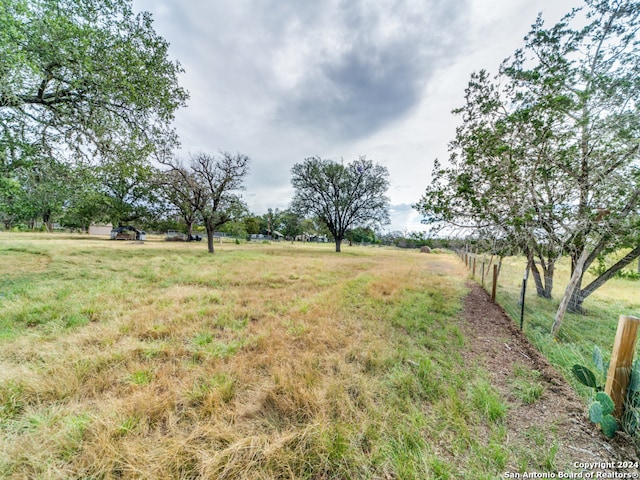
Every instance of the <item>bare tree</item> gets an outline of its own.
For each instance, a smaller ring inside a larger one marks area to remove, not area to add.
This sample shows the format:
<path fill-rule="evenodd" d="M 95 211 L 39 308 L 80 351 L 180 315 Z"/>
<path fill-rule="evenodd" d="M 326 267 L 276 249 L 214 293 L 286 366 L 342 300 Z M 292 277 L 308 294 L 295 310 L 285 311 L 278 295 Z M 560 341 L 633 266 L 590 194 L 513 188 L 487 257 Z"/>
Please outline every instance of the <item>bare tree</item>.
<path fill-rule="evenodd" d="M 169 164 L 172 168 L 169 170 L 160 173 L 157 181 L 165 200 L 169 202 L 179 214 L 187 228 L 187 241 L 191 241 L 193 234 L 193 227 L 198 219 L 202 190 L 197 187 L 188 168 L 184 167 L 177 159 L 173 164 Z"/>
<path fill-rule="evenodd" d="M 198 212 L 204 221 L 208 239 L 208 253 L 214 253 L 213 239 L 215 230 L 232 219 L 235 208 L 242 201 L 236 192 L 243 188 L 242 182 L 248 171 L 249 158 L 245 155 L 241 154 L 232 155 L 225 152 L 216 157 L 205 153 L 199 153 L 191 157 L 189 164 L 185 167 L 177 160 L 164 163 L 171 168 L 171 173 L 177 181 L 174 186 L 180 189 L 179 197 L 181 202 L 185 202 L 193 212 Z"/>

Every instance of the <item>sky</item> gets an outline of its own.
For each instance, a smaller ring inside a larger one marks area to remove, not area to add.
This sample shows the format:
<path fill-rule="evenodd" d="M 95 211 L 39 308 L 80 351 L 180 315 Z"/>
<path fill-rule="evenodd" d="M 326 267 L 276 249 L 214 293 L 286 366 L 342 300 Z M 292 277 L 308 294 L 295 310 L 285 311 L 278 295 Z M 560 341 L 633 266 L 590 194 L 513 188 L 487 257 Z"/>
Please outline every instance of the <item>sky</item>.
<path fill-rule="evenodd" d="M 428 183 L 435 158 L 446 164 L 449 144 L 460 121 L 451 111 L 463 105 L 464 91 L 472 72 L 484 69 L 495 74 L 501 62 L 524 43 L 523 39 L 539 12 L 550 26 L 582 1 L 571 0 L 133 0 L 134 10 L 152 12 L 155 30 L 170 43 L 169 56 L 185 69 L 179 83 L 191 93 L 187 106 L 176 113 L 175 127 L 182 145 L 175 155 L 185 159 L 196 153 L 238 152 L 250 156 L 251 166 L 242 195 L 252 212 L 261 215 L 269 208 L 286 208 L 294 195 L 290 182 L 292 165 L 314 155 L 346 163 L 363 156 L 388 168 L 391 224 L 384 231 L 422 231 L 421 216 L 410 206 L 419 200 Z"/>

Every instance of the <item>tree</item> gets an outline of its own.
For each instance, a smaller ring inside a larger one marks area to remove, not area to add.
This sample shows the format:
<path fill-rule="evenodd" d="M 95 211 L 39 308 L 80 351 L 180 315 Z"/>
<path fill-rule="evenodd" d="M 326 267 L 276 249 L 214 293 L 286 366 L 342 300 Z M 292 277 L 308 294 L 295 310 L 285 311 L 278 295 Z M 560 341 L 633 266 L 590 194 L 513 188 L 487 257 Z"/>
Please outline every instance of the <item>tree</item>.
<path fill-rule="evenodd" d="M 199 218 L 199 207 L 202 201 L 201 196 L 201 191 L 197 186 L 188 168 L 184 167 L 179 160 L 174 160 L 170 170 L 159 172 L 156 179 L 159 190 L 160 196 L 172 206 L 184 222 L 187 230 L 187 241 L 191 241 L 193 234 L 193 227 Z"/>
<path fill-rule="evenodd" d="M 236 238 L 246 238 L 248 234 L 244 220 L 250 214 L 248 206 L 242 198 L 238 196 L 236 201 L 232 203 L 231 208 L 226 211 L 230 220 L 220 227 L 219 230 Z"/>
<path fill-rule="evenodd" d="M 376 235 L 373 229 L 369 227 L 357 227 L 352 229 L 348 233 L 348 237 L 351 242 L 360 243 L 376 243 Z"/>
<path fill-rule="evenodd" d="M 387 169 L 361 156 L 360 158 L 347 165 L 318 157 L 310 157 L 292 168 L 292 184 L 295 190 L 292 206 L 296 211 L 317 216 L 333 235 L 336 247 L 336 252 L 340 252 L 340 246 L 348 229 L 354 227 L 389 223 L 389 200 L 385 195 L 389 186 Z"/>
<path fill-rule="evenodd" d="M 575 288 L 567 290 L 569 311 L 581 311 L 584 299 L 640 254 L 640 236 L 637 229 L 640 204 L 640 120 L 637 100 L 640 96 L 640 84 L 637 73 L 640 66 L 640 45 L 637 39 L 637 31 L 640 26 L 640 2 L 611 0 L 587 0 L 585 8 L 573 10 L 559 23 L 547 29 L 539 17 L 526 39 L 526 46 L 517 52 L 504 71 L 518 86 L 517 106 L 541 111 L 554 120 L 555 151 L 547 167 L 562 175 L 567 189 L 575 193 L 571 206 L 572 216 L 566 227 L 570 237 L 565 247 L 572 259 L 572 271 L 583 265 L 576 277 Z M 601 254 L 629 246 L 632 252 L 583 289 L 582 282 L 584 273 Z M 578 261 L 587 250 L 584 262 Z"/>
<path fill-rule="evenodd" d="M 80 165 L 72 169 L 73 177 L 71 181 L 71 190 L 62 215 L 59 221 L 64 227 L 77 228 L 87 232 L 91 224 L 95 222 L 109 222 L 110 213 L 108 209 L 108 198 L 103 189 L 98 178 L 96 167 L 84 167 Z"/>
<path fill-rule="evenodd" d="M 584 299 L 640 254 L 640 233 L 638 229 L 640 202 L 640 123 L 638 114 L 640 51 L 636 33 L 640 24 L 640 2 L 609 0 L 587 0 L 584 7 L 573 10 L 554 26 L 546 28 L 540 16 L 534 24 L 524 47 L 503 63 L 496 84 L 476 74 L 469 83 L 473 94 L 464 108 L 464 124 L 458 131 L 451 166 L 436 172 L 437 185 L 429 188 L 417 208 L 434 219 L 457 223 L 461 218 L 472 219 L 467 224 L 479 230 L 486 229 L 496 238 L 512 241 L 527 253 L 537 286 L 536 267 L 531 254 L 537 255 L 546 278 L 552 278 L 554 262 L 563 254 L 571 255 L 573 273 L 579 268 L 571 287 L 564 292 L 571 300 L 561 302 L 571 310 L 581 312 Z M 586 287 L 582 287 L 583 272 L 601 255 L 626 247 L 631 252 Z"/>
<path fill-rule="evenodd" d="M 277 229 L 288 239 L 289 239 L 293 242 L 295 241 L 295 237 L 303 233 L 303 223 L 304 217 L 294 210 L 289 208 L 280 213 L 279 217 L 280 221 Z"/>
<path fill-rule="evenodd" d="M 177 77 L 182 70 L 179 64 L 168 60 L 168 43 L 153 30 L 150 13 L 133 14 L 130 0 L 103 1 L 99 0 L 4 0 L 0 5 L 0 159 L 5 167 L 16 166 L 35 152 L 53 157 L 69 156 L 90 159 L 118 144 L 135 145 L 137 149 L 157 152 L 170 147 L 176 140 L 171 124 L 175 110 L 184 105 L 188 95 L 178 84 Z"/>
<path fill-rule="evenodd" d="M 275 230 L 279 227 L 281 219 L 280 220 L 281 214 L 279 208 L 273 209 L 268 207 L 267 213 L 263 215 L 263 221 L 266 226 L 266 231 L 265 229 L 266 234 L 273 238 Z"/>
<path fill-rule="evenodd" d="M 20 198 L 22 191 L 20 183 L 16 179 L 0 176 L 0 220 L 5 224 L 5 229 L 9 230 L 15 221 L 21 217 L 19 196 Z"/>
<path fill-rule="evenodd" d="M 134 151 L 121 158 L 106 161 L 97 168 L 97 174 L 106 205 L 106 211 L 113 225 L 120 226 L 132 221 L 141 221 L 153 215 L 153 210 L 157 202 L 157 195 L 154 182 L 157 172 L 155 168 L 151 167 L 146 159 L 138 156 Z"/>
<path fill-rule="evenodd" d="M 244 225 L 245 225 L 245 229 L 248 235 L 256 234 L 260 233 L 260 221 L 261 221 L 260 217 L 254 215 L 248 216 L 243 219 Z"/>
<path fill-rule="evenodd" d="M 24 172 L 22 184 L 26 198 L 30 206 L 32 222 L 41 219 L 49 232 L 53 232 L 53 223 L 63 214 L 63 208 L 69 201 L 73 183 L 70 169 L 67 165 L 50 158 L 43 158 L 31 164 L 28 168 L 20 169 Z"/>
<path fill-rule="evenodd" d="M 216 229 L 235 218 L 240 218 L 240 214 L 246 211 L 246 207 L 236 192 L 243 188 L 243 180 L 248 172 L 249 158 L 245 155 L 240 154 L 232 155 L 225 152 L 216 157 L 205 153 L 200 153 L 191 157 L 187 168 L 183 167 L 181 162 L 177 160 L 165 162 L 175 174 L 182 177 L 182 181 L 188 188 L 188 197 L 193 207 L 201 216 L 204 222 L 208 239 L 208 253 L 214 253 L 213 237 Z"/>
<path fill-rule="evenodd" d="M 512 109 L 513 89 L 491 80 L 486 70 L 472 75 L 465 93 L 466 105 L 453 111 L 462 117 L 462 123 L 456 130 L 456 137 L 450 144 L 449 165 L 442 169 L 437 161 L 434 167 L 432 182 L 415 208 L 419 210 L 430 224 L 446 224 L 472 232 L 481 238 L 494 240 L 491 245 L 507 242 L 524 251 L 533 274 L 538 295 L 550 299 L 553 282 L 554 265 L 561 253 L 563 215 L 568 197 L 566 189 L 562 188 L 561 177 L 547 168 L 548 157 L 553 150 L 553 140 L 545 123 L 528 111 Z M 543 273 L 541 277 L 537 264 L 541 266 Z"/>

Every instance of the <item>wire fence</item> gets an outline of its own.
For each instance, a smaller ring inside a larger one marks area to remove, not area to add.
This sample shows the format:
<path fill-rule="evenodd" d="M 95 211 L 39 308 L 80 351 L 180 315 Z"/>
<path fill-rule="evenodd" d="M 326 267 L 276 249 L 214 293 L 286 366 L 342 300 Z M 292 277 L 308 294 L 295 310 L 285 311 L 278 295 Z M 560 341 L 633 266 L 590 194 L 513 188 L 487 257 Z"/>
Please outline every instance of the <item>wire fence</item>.
<path fill-rule="evenodd" d="M 491 295 L 495 287 L 495 300 L 516 324 L 522 328 L 525 335 L 549 360 L 575 388 L 586 402 L 593 392 L 578 382 L 571 370 L 573 365 L 578 364 L 592 367 L 594 346 L 600 348 L 606 364 L 610 359 L 620 315 L 629 315 L 640 317 L 640 282 L 623 278 L 611 280 L 586 300 L 584 306 L 586 310 L 585 314 L 567 313 L 557 336 L 550 334 L 559 303 L 570 277 L 570 262 L 562 259 L 556 266 L 552 299 L 538 297 L 531 276 L 524 283 L 527 264 L 525 256 L 512 256 L 501 258 L 489 254 L 458 252 L 460 259 L 466 263 L 470 276 Z M 586 273 L 585 282 L 595 278 L 591 273 Z M 497 275 L 494 287 L 494 271 Z"/>

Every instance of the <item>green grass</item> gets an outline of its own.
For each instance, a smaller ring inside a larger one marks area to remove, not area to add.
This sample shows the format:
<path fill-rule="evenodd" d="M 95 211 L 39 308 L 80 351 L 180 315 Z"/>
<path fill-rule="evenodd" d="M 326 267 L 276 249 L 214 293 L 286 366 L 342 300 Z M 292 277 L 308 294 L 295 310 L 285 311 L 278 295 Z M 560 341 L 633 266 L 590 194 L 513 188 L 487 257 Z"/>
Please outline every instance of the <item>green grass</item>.
<path fill-rule="evenodd" d="M 571 370 L 574 364 L 581 364 L 593 369 L 592 356 L 594 346 L 600 347 L 606 365 L 609 361 L 620 315 L 632 315 L 640 318 L 640 281 L 621 278 L 612 279 L 586 299 L 583 305 L 586 311 L 584 315 L 567 313 L 556 339 L 550 334 L 559 303 L 569 278 L 570 266 L 567 259 L 563 259 L 557 264 L 554 282 L 553 300 L 537 297 L 533 277 L 529 277 L 524 313 L 524 331 L 526 336 L 575 389 L 585 403 L 585 413 L 594 391 L 578 382 Z M 523 257 L 508 257 L 504 259 L 498 283 L 497 302 L 501 304 L 507 313 L 516 323 L 520 323 L 521 306 L 519 302 L 523 273 L 526 262 Z M 536 379 L 536 372 L 527 372 L 521 368 L 516 370 L 515 378 L 512 383 L 512 389 L 516 397 L 526 404 L 535 403 L 543 393 L 543 389 Z M 595 278 L 591 271 L 585 274 L 583 285 L 587 285 Z M 624 252 L 620 252 L 609 259 L 609 265 L 621 257 Z M 543 462 L 552 466 L 555 454 Z M 478 272 L 475 279 L 481 281 Z"/>
<path fill-rule="evenodd" d="M 640 281 L 617 279 L 612 280 L 588 297 L 584 304 L 586 315 L 567 313 L 557 338 L 553 338 L 550 333 L 556 311 L 569 275 L 569 266 L 564 259 L 557 267 L 553 300 L 538 298 L 530 276 L 525 304 L 524 330 L 526 335 L 575 388 L 586 401 L 592 392 L 577 382 L 571 372 L 571 367 L 575 364 L 591 365 L 593 346 L 599 346 L 607 362 L 610 356 L 620 314 L 640 316 L 640 298 L 637 294 L 640 285 Z M 497 300 L 519 325 L 520 317 L 519 295 L 522 279 L 522 272 L 525 264 L 523 259 L 518 257 L 507 257 L 504 261 L 499 280 Z M 587 273 L 584 280 L 585 285 L 595 277 Z"/>
<path fill-rule="evenodd" d="M 13 274 L 2 280 L 0 307 L 0 475 L 4 478 L 384 478 L 423 479 L 496 478 L 507 466 L 537 469 L 550 462 L 548 444 L 537 445 L 533 433 L 527 455 L 512 448 L 524 440 L 508 428 L 509 404 L 489 382 L 490 373 L 468 363 L 464 331 L 460 315 L 466 275 L 453 255 L 426 255 L 393 249 L 354 247 L 335 255 L 332 245 L 223 244 L 210 256 L 202 245 L 151 240 L 141 244 L 92 239 L 82 236 L 4 234 L 0 235 L 0 264 Z M 533 372 L 523 372 L 521 380 L 535 386 Z"/>
<path fill-rule="evenodd" d="M 513 370 L 514 374 L 514 378 L 512 381 L 512 388 L 516 397 L 525 404 L 532 404 L 539 400 L 544 392 L 544 387 L 539 381 L 541 374 L 537 370 L 533 370 L 522 364 L 515 364 Z"/>

